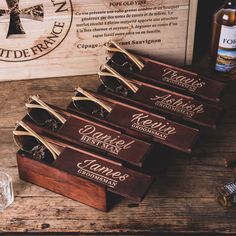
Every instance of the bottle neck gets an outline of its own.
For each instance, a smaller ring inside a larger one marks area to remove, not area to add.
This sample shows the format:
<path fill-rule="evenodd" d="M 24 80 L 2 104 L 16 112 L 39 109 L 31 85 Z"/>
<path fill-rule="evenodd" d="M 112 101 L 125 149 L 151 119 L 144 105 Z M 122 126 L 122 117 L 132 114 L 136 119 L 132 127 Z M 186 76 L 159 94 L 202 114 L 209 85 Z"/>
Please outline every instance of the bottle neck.
<path fill-rule="evenodd" d="M 236 0 L 227 0 L 224 6 L 224 9 L 235 9 L 236 11 Z"/>

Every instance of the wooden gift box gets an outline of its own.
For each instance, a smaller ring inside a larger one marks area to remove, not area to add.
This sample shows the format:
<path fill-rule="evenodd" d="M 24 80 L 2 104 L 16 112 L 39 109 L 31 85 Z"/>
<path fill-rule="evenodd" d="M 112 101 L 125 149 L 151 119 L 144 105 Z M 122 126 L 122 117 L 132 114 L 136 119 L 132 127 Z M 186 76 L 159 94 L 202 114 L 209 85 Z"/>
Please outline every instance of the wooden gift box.
<path fill-rule="evenodd" d="M 149 84 L 132 79 L 132 84 L 138 88 L 137 92 L 127 96 L 124 96 L 118 93 L 109 91 L 104 85 L 100 86 L 98 90 L 102 95 L 107 96 L 115 100 L 122 101 L 129 104 L 134 106 L 139 107 L 148 111 L 156 114 L 165 116 L 178 122 L 193 126 L 199 128 L 204 127 L 211 128 L 215 129 L 222 115 L 222 108 L 219 106 L 214 104 L 210 104 L 179 93 Z"/>
<path fill-rule="evenodd" d="M 95 122 L 90 119 L 74 115 L 55 106 L 47 104 L 50 107 L 56 112 L 65 118 L 66 122 L 57 130 L 53 130 L 48 127 L 44 126 L 39 126 L 31 119 L 29 115 L 26 115 L 23 120 L 27 125 L 40 134 L 45 134 L 81 147 L 94 152 L 99 153 L 115 160 L 119 160 L 126 163 L 140 167 L 142 167 L 145 160 L 148 156 L 152 149 L 152 145 L 149 143 L 124 134 L 116 129 L 109 127 L 103 125 L 98 122 Z M 99 136 L 103 135 L 103 137 L 111 137 L 110 140 L 117 140 L 117 142 L 109 144 L 108 141 L 103 141 L 101 138 L 100 142 L 97 137 L 92 137 L 91 131 Z M 40 111 L 36 114 L 40 117 Z"/>
<path fill-rule="evenodd" d="M 199 130 L 179 124 L 170 120 L 169 120 L 162 116 L 156 115 L 145 110 L 128 104 L 121 101 L 115 100 L 104 96 L 95 92 L 89 91 L 90 94 L 103 103 L 112 108 L 112 111 L 104 118 L 94 115 L 89 114 L 80 110 L 75 107 L 73 102 L 68 106 L 68 110 L 72 112 L 76 115 L 81 115 L 85 117 L 88 117 L 96 121 L 101 122 L 106 125 L 115 127 L 117 129 L 127 134 L 146 141 L 153 143 L 160 148 L 164 146 L 183 152 L 187 153 L 191 153 L 198 139 L 199 135 Z M 146 118 L 148 123 L 152 122 L 152 127 L 149 128 L 142 125 L 138 124 L 140 119 L 144 121 Z"/>
<path fill-rule="evenodd" d="M 51 164 L 31 158 L 30 156 L 22 151 L 17 152 L 17 159 L 19 175 L 22 180 L 29 182 L 57 193 L 90 206 L 103 211 L 108 211 L 119 196 L 129 198 L 135 201 L 141 201 L 147 192 L 154 179 L 146 174 L 123 167 L 120 163 L 111 161 L 101 156 L 93 154 L 82 149 L 76 148 L 46 137 L 41 136 L 51 144 L 55 145 L 60 148 L 61 153 L 57 159 Z M 93 163 L 93 170 L 90 169 Z"/>
<path fill-rule="evenodd" d="M 115 53 L 112 57 L 107 63 L 125 77 L 132 78 L 147 83 L 158 86 L 178 92 L 207 102 L 219 102 L 227 85 L 214 79 L 207 78 L 191 71 L 157 61 L 153 60 L 149 58 L 138 55 L 133 54 L 133 56 L 139 59 L 143 64 L 143 68 L 141 69 L 136 66 L 131 60 L 124 56 L 120 53 Z"/>
<path fill-rule="evenodd" d="M 17 154 L 17 160 L 19 175 L 20 179 L 31 183 L 47 189 L 64 196 L 80 202 L 100 210 L 103 211 L 107 211 L 109 208 L 108 198 L 108 193 L 105 187 L 99 184 L 96 184 L 91 181 L 78 177 L 76 177 L 45 164 L 27 157 L 20 150 Z"/>

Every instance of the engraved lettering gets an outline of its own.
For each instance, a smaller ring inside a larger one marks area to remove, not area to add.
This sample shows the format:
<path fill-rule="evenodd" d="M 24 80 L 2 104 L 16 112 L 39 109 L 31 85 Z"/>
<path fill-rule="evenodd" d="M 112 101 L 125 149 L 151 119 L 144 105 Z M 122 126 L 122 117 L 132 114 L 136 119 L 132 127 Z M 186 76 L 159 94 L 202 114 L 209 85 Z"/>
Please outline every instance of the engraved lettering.
<path fill-rule="evenodd" d="M 125 150 L 130 149 L 135 142 L 134 140 L 129 142 L 127 142 L 124 140 L 120 138 L 120 136 L 113 137 L 102 132 L 97 131 L 96 127 L 92 125 L 86 125 L 78 131 L 82 136 L 81 141 L 94 146 L 101 148 L 110 152 L 114 154 L 118 155 L 121 150 Z"/>
<path fill-rule="evenodd" d="M 84 162 L 80 162 L 77 164 L 78 170 L 78 174 L 82 175 L 91 179 L 97 180 L 98 181 L 109 186 L 110 187 L 114 187 L 120 182 L 124 182 L 129 176 L 128 174 L 124 174 L 120 172 L 102 165 L 100 164 L 99 164 L 97 160 L 85 160 Z"/>
<path fill-rule="evenodd" d="M 150 116 L 142 113 L 139 114 L 134 114 L 131 121 L 132 123 L 131 127 L 136 130 L 138 130 L 146 134 L 151 135 L 163 140 L 167 139 L 169 135 L 173 135 L 176 134 L 176 128 L 172 126 L 169 125 L 171 124 L 167 122 L 155 121 L 154 121 L 148 117 Z"/>
<path fill-rule="evenodd" d="M 194 92 L 198 89 L 203 87 L 206 83 L 199 78 L 193 78 L 184 76 L 180 74 L 182 72 L 179 72 L 173 69 L 169 68 L 165 68 L 162 77 L 163 81 L 165 81 L 185 88 L 193 92 Z"/>
<path fill-rule="evenodd" d="M 161 107 L 166 108 L 170 110 L 178 112 L 190 117 L 193 117 L 194 115 L 204 113 L 204 106 L 203 104 L 197 105 L 193 104 L 192 101 L 184 101 L 184 99 L 178 99 L 174 98 L 171 94 L 167 94 L 167 95 L 160 96 L 156 95 L 155 97 L 149 99 L 152 101 L 155 101 L 155 105 Z"/>

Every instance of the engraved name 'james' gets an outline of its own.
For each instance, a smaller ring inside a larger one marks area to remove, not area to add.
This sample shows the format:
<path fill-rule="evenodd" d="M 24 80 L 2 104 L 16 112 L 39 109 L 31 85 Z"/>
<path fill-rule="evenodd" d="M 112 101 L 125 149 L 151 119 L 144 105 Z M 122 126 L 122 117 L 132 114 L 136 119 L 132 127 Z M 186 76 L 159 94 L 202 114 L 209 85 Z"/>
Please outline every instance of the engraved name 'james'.
<path fill-rule="evenodd" d="M 154 101 L 156 106 L 168 109 L 169 110 L 175 111 L 179 113 L 183 114 L 189 117 L 193 117 L 194 115 L 203 113 L 205 112 L 203 104 L 197 105 L 192 103 L 192 101 L 186 101 L 183 99 L 178 99 L 174 98 L 171 94 L 167 94 L 167 95 L 160 96 L 156 95 L 156 96 L 149 99 L 152 101 Z"/>
<path fill-rule="evenodd" d="M 77 174 L 82 175 L 88 178 L 102 183 L 103 184 L 107 185 L 109 187 L 114 188 L 119 182 L 123 182 L 126 181 L 129 176 L 128 174 L 120 172 L 102 165 L 97 162 L 99 161 L 92 159 L 94 160 L 85 160 L 84 162 L 80 162 L 77 164 L 78 170 Z"/>
<path fill-rule="evenodd" d="M 163 72 L 162 79 L 162 80 L 179 86 L 187 89 L 192 92 L 194 92 L 198 89 L 202 88 L 206 83 L 199 78 L 194 78 L 188 77 L 181 75 L 181 72 L 179 72 L 173 69 L 169 68 L 165 68 Z"/>
<path fill-rule="evenodd" d="M 102 132 L 97 131 L 96 127 L 92 125 L 85 125 L 83 128 L 79 129 L 79 134 L 83 135 L 82 136 L 81 141 L 88 144 L 98 147 L 107 151 L 114 154 L 118 155 L 121 150 L 125 150 L 130 149 L 135 142 L 134 140 L 129 142 L 124 141 L 126 140 L 121 139 L 119 135 L 115 137 L 106 134 Z"/>
<path fill-rule="evenodd" d="M 131 121 L 132 123 L 131 127 L 136 130 L 140 131 L 144 133 L 155 137 L 160 139 L 165 140 L 167 139 L 169 135 L 173 135 L 177 133 L 176 130 L 176 128 L 170 125 L 171 124 L 167 122 L 157 121 L 152 120 L 149 115 L 146 115 L 142 113 L 138 114 L 134 114 Z"/>
<path fill-rule="evenodd" d="M 43 56 L 51 52 L 61 44 L 70 30 L 72 18 L 72 9 L 71 0 L 42 0 L 40 4 L 35 6 L 30 2 L 28 8 L 21 8 L 21 0 L 15 0 L 15 4 L 11 5 L 8 0 L 6 0 L 9 9 L 0 9 L 0 22 L 5 25 L 0 30 L 1 37 L 0 52 L 0 60 L 10 62 L 20 62 L 32 60 Z M 9 27 L 8 33 L 3 30 L 8 29 Z M 10 40 L 14 38 L 14 41 Z"/>

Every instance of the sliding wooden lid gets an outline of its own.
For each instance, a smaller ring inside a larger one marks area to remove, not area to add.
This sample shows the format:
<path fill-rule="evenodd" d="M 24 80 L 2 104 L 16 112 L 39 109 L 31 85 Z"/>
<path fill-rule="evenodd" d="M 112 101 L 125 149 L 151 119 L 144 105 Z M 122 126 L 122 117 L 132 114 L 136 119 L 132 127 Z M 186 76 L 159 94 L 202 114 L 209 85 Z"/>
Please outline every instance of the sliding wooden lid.
<path fill-rule="evenodd" d="M 105 159 L 97 155 L 92 154 L 87 152 L 65 148 L 62 152 L 58 158 L 53 164 L 53 166 L 61 170 L 69 173 L 76 176 L 80 176 L 97 183 L 106 186 L 108 191 L 115 193 L 121 196 L 135 200 L 141 201 L 144 197 L 148 190 L 154 179 L 150 176 L 137 171 L 132 170 L 116 163 Z"/>
<path fill-rule="evenodd" d="M 167 64 L 161 62 L 137 55 L 133 55 L 144 63 L 144 67 L 140 70 L 137 68 L 130 70 L 131 67 L 125 66 L 125 58 L 119 53 L 115 53 L 112 57 L 108 62 L 108 64 L 115 68 L 120 73 L 125 76 L 128 75 L 136 79 L 153 85 L 162 86 L 172 90 L 196 97 L 207 101 L 214 102 L 219 102 L 224 91 L 226 87 L 226 84 L 212 79 L 207 78 L 191 71 Z"/>

